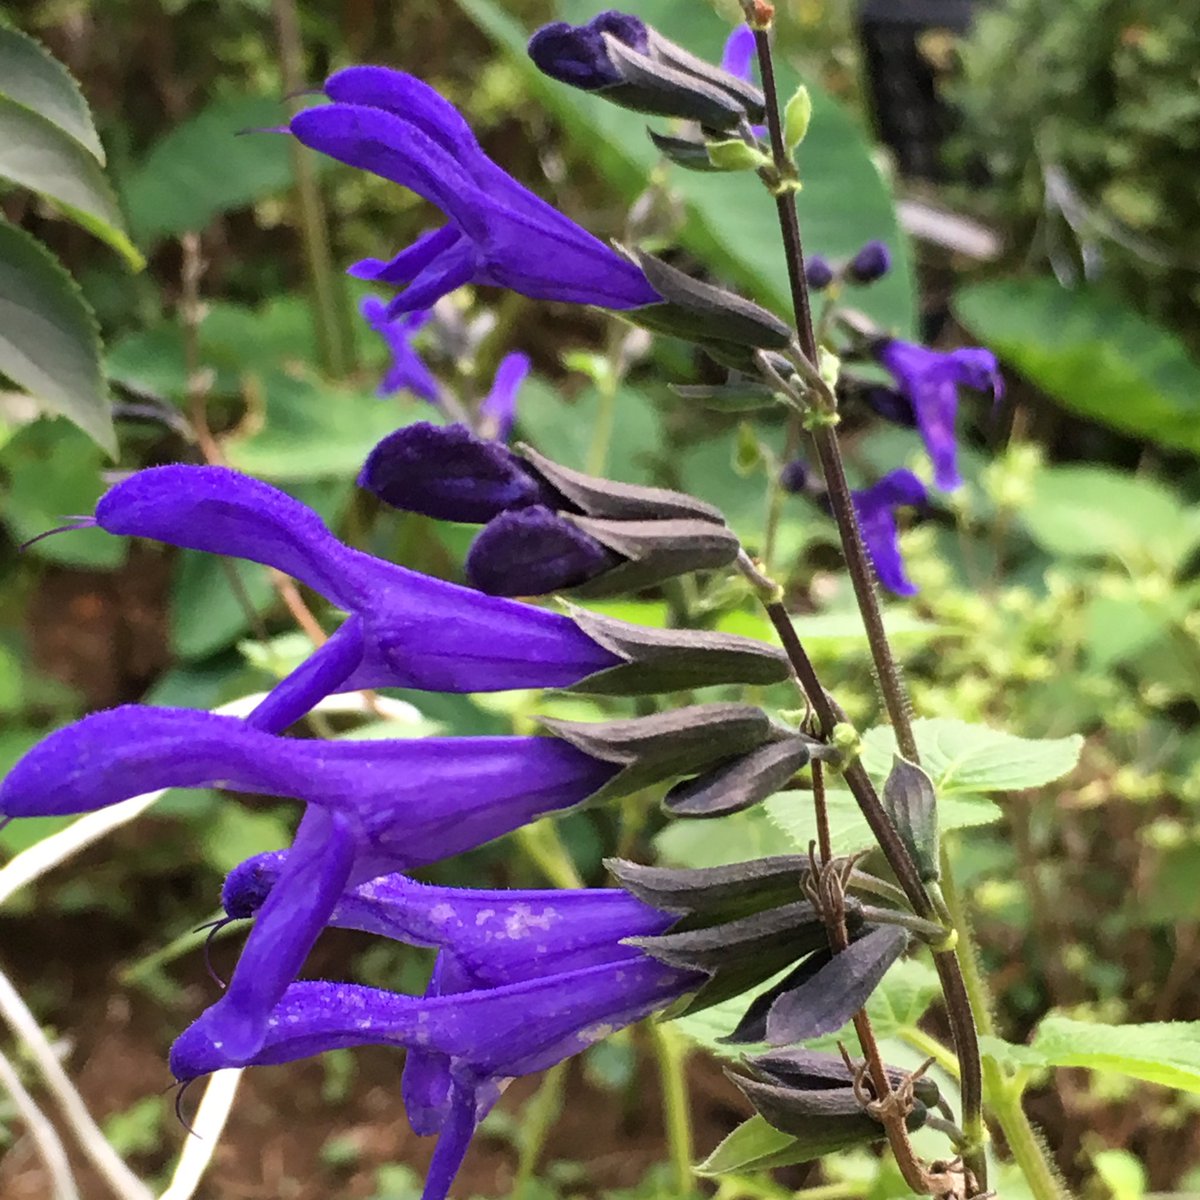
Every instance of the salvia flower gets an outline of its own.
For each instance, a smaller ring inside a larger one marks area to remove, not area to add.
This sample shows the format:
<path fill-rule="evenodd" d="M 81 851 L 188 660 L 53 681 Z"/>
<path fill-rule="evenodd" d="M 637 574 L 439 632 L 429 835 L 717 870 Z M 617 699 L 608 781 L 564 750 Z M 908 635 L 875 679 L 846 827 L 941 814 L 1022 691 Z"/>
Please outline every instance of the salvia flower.
<path fill-rule="evenodd" d="M 936 485 L 943 490 L 953 490 L 963 483 L 957 465 L 956 422 L 959 386 L 963 385 L 982 391 L 990 391 L 995 400 L 1003 394 L 1003 384 L 995 356 L 987 349 L 970 347 L 947 352 L 936 351 L 897 339 L 884 339 L 875 346 L 874 355 L 891 374 L 913 407 L 918 428 L 933 465 Z"/>
<path fill-rule="evenodd" d="M 348 1046 L 379 1043 L 408 1049 L 403 1096 L 415 1131 L 440 1135 L 424 1191 L 425 1200 L 445 1198 L 475 1130 L 509 1078 L 538 1071 L 581 1051 L 600 1038 L 667 1005 L 704 983 L 703 973 L 663 966 L 623 940 L 666 928 L 673 919 L 618 891 L 477 893 L 460 889 L 424 888 L 402 878 L 387 877 L 345 893 L 334 910 L 336 923 L 440 949 L 427 995 L 417 998 L 354 985 L 317 982 L 292 984 L 272 1013 L 265 1040 L 250 1065 L 281 1063 Z M 171 1068 L 184 1082 L 236 1062 L 203 1017 L 180 1036 L 171 1051 Z M 246 900 L 233 878 L 241 872 L 253 905 L 276 864 L 251 861 L 226 882 L 226 901 Z"/>
<path fill-rule="evenodd" d="M 577 27 L 561 21 L 541 28 L 529 39 L 529 55 L 541 71 L 553 78 L 642 113 L 693 120 L 713 129 L 732 129 L 745 119 L 762 120 L 764 112 L 763 94 L 746 79 L 700 59 L 632 15 L 610 10 Z"/>
<path fill-rule="evenodd" d="M 316 513 L 276 488 L 224 467 L 174 465 L 143 470 L 109 490 L 98 503 L 94 523 L 111 534 L 154 538 L 171 545 L 240 557 L 279 569 L 308 586 L 351 615 L 315 654 L 278 685 L 249 719 L 261 728 L 279 730 L 299 719 L 319 700 L 334 692 L 389 686 L 446 692 L 477 692 L 534 687 L 581 687 L 616 694 L 657 690 L 656 677 L 664 679 L 662 690 L 674 690 L 682 677 L 693 681 L 686 686 L 738 681 L 772 681 L 786 677 L 786 658 L 760 642 L 703 632 L 669 631 L 668 639 L 589 614 L 566 617 L 431 578 L 354 550 L 336 539 Z M 480 442 L 500 454 L 506 453 L 500 445 Z"/>
<path fill-rule="evenodd" d="M 374 296 L 366 296 L 360 302 L 359 311 L 368 324 L 385 342 L 391 354 L 392 361 L 382 378 L 377 390 L 380 396 L 388 396 L 406 390 L 435 406 L 439 406 L 440 390 L 438 382 L 412 345 L 412 336 L 427 324 L 433 315 L 430 310 L 411 312 L 394 321 L 388 319 L 383 301 Z"/>
<path fill-rule="evenodd" d="M 908 469 L 898 469 L 885 476 L 869 488 L 853 491 L 852 498 L 865 544 L 880 583 L 894 593 L 904 596 L 914 595 L 917 589 L 906 574 L 900 552 L 895 510 L 899 507 L 920 507 L 927 503 L 928 495 L 924 484 Z"/>
<path fill-rule="evenodd" d="M 330 103 L 305 110 L 291 119 L 290 130 L 303 144 L 338 160 L 410 188 L 442 210 L 449 223 L 423 236 L 388 262 L 366 259 L 350 269 L 355 276 L 404 288 L 388 307 L 388 316 L 430 307 L 438 298 L 467 283 L 507 288 L 533 298 L 594 305 L 621 310 L 656 302 L 659 298 L 639 269 L 513 179 L 485 154 L 458 110 L 425 83 L 408 74 L 381 67 L 358 66 L 335 73 L 323 86 Z"/>
<path fill-rule="evenodd" d="M 583 596 L 613 595 L 649 587 L 682 573 L 728 565 L 738 553 L 738 540 L 713 507 L 679 492 L 619 483 L 581 474 L 545 458 L 525 445 L 513 451 L 475 436 L 462 426 L 436 427 L 421 422 L 396 431 L 372 449 L 358 482 L 390 505 L 444 519 L 486 523 L 469 550 L 465 565 L 468 582 L 493 596 L 536 595 L 570 589 Z"/>

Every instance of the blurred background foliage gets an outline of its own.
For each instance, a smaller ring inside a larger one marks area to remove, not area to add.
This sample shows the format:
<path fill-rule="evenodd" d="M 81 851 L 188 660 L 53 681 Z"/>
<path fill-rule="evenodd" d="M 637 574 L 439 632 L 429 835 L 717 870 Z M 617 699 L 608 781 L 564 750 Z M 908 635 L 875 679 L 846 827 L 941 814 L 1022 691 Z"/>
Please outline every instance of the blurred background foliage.
<path fill-rule="evenodd" d="M 980 722 L 1032 739 L 1087 735 L 1081 763 L 1063 785 L 958 796 L 944 814 L 974 907 L 1005 1037 L 1020 1044 L 1050 1010 L 1119 1023 L 1200 1017 L 1200 834 L 1200 688 L 1200 369 L 1196 368 L 1200 238 L 1194 170 L 1200 143 L 1199 33 L 1183 6 L 1103 0 L 1064 6 L 1008 0 L 980 12 L 971 31 L 897 18 L 885 32 L 915 45 L 952 127 L 935 178 L 903 178 L 862 68 L 869 23 L 852 0 L 794 0 L 779 7 L 783 54 L 814 90 L 814 123 L 803 148 L 801 214 L 808 248 L 837 258 L 880 236 L 894 249 L 896 269 L 853 301 L 895 334 L 978 340 L 1000 353 L 1011 388 L 1002 407 L 964 404 L 966 486 L 903 535 L 918 597 L 887 612 L 920 716 Z M 18 551 L 19 543 L 91 507 L 113 471 L 217 455 L 311 503 L 352 545 L 455 579 L 471 532 L 377 509 L 351 485 L 356 467 L 380 436 L 431 411 L 412 398 L 375 399 L 384 351 L 357 320 L 345 263 L 404 245 L 428 224 L 428 208 L 409 192 L 316 158 L 263 130 L 287 119 L 283 97 L 352 61 L 377 61 L 418 72 L 464 110 L 493 158 L 601 237 L 624 237 L 632 204 L 643 240 L 781 310 L 785 281 L 774 215 L 747 178 L 664 171 L 639 119 L 544 80 L 522 55 L 526 33 L 553 14 L 548 3 L 469 0 L 295 6 L 287 0 L 36 0 L 6 8 L 7 22 L 41 42 L 79 81 L 107 157 L 83 149 L 97 217 L 19 173 L 0 145 L 0 246 L 40 264 L 49 310 L 68 314 L 79 410 L 14 371 L 0 397 L 0 771 L 50 729 L 94 708 L 140 699 L 206 708 L 270 684 L 311 648 L 279 584 L 263 569 L 77 531 Z M 597 314 L 484 291 L 458 296 L 423 349 L 462 395 L 479 397 L 504 352 L 525 349 L 536 369 L 520 400 L 518 434 L 562 463 L 687 489 L 720 505 L 750 548 L 771 551 L 820 674 L 862 729 L 879 719 L 869 662 L 828 518 L 776 487 L 785 432 L 771 412 L 720 413 L 677 398 L 666 383 L 713 382 L 713 366 L 669 338 L 648 346 Z M 1 920 L 5 960 L 39 1014 L 72 1039 L 84 1091 L 122 1152 L 148 1173 L 163 1169 L 180 1134 L 157 1097 L 168 1038 L 211 995 L 191 928 L 215 909 L 221 875 L 247 855 L 285 842 L 295 810 L 277 800 L 239 806 L 213 793 L 185 792 L 11 904 Z M 260 1073 L 203 1195 L 411 1197 L 422 1153 L 401 1126 L 392 1060 L 378 1052 Z M 666 1195 L 661 1132 L 639 1032 L 590 1050 L 561 1096 L 521 1085 L 489 1122 L 490 1142 L 463 1180 L 482 1195 L 505 1194 L 514 1166 L 541 1161 L 528 1196 Z M 1032 1072 L 1032 1107 L 1068 1180 L 1098 1198 L 1200 1187 L 1194 1099 L 1118 1074 L 1044 1068 Z M 435 869 L 439 882 L 537 887 L 562 845 L 578 878 L 599 884 L 612 851 L 693 866 L 808 846 L 794 799 L 729 819 L 665 826 L 653 794 L 533 829 Z M 388 736 L 524 730 L 535 713 L 586 718 L 622 711 L 620 703 L 549 696 L 412 696 L 413 722 Z M 709 582 L 605 608 L 646 624 L 691 621 L 771 638 L 745 594 Z M 871 1155 L 844 1155 L 817 1171 L 721 1182 L 723 1200 L 827 1183 L 847 1197 L 899 1195 L 904 1189 Z M 423 955 L 335 932 L 313 968 L 410 990 L 422 987 Z M 892 978 L 875 1002 L 893 1055 L 917 1061 L 934 991 L 912 970 Z M 925 471 L 916 436 L 848 410 L 844 430 L 857 483 L 903 463 Z M 699 53 L 716 57 L 734 14 L 688 0 L 639 0 L 637 13 Z M 706 1152 L 744 1113 L 706 1050 L 691 1060 L 699 1147 Z M 996 249 L 980 257 L 941 237 L 909 243 L 896 198 L 982 223 Z M 33 1165 L 0 1109 L 0 1192 L 16 1195 Z M 9 856 L 56 826 L 29 820 L 0 831 Z M 30 119 L 0 85 L 0 133 Z M 560 14 L 580 20 L 601 6 L 566 0 Z M 692 1026 L 687 1036 L 709 1049 L 721 1029 Z M 526 1103 L 550 1133 L 529 1138 Z"/>

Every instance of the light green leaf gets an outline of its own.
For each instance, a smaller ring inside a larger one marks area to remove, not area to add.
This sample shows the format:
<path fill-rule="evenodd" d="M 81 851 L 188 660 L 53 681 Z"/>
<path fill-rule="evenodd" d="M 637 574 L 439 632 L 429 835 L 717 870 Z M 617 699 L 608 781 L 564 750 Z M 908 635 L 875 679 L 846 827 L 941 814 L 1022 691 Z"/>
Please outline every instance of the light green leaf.
<path fill-rule="evenodd" d="M 1113 1200 L 1140 1200 L 1146 1193 L 1148 1180 L 1145 1166 L 1131 1151 L 1120 1149 L 1107 1149 L 1098 1152 L 1092 1156 L 1092 1165 L 1108 1189 Z"/>
<path fill-rule="evenodd" d="M 1051 279 L 993 281 L 958 291 L 954 304 L 959 317 L 979 338 L 1051 396 L 1074 411 L 1109 426 L 1173 447 L 1200 454 L 1200 371 L 1177 338 L 1133 311 L 1118 298 L 1084 288 L 1067 290 Z"/>
<path fill-rule="evenodd" d="M 809 844 L 818 837 L 811 795 L 802 791 L 776 794 L 765 802 L 764 809 L 770 820 L 789 840 L 791 849 L 807 853 Z M 835 854 L 850 853 L 875 844 L 868 825 L 851 793 L 845 790 L 835 788 L 827 790 L 827 807 L 832 848 Z M 1002 810 L 992 802 L 981 797 L 939 795 L 937 811 L 940 831 L 945 831 L 991 824 L 1003 818 Z"/>
<path fill-rule="evenodd" d="M 1052 1014 L 1041 1022 L 1029 1047 L 1014 1047 L 1016 1060 L 1024 1065 L 1040 1065 L 1050 1067 L 1077 1067 L 1120 1074 L 1200 1095 L 1200 1022 L 1171 1022 L 1117 1025 L 1086 1022 Z"/>
<path fill-rule="evenodd" d="M 227 440 L 225 450 L 230 465 L 249 474 L 274 481 L 299 481 L 355 476 L 373 446 L 398 427 L 431 417 L 429 406 L 413 399 L 381 398 L 307 377 L 271 370 L 261 376 L 266 399 L 265 418 L 258 430 L 247 438 Z"/>
<path fill-rule="evenodd" d="M 794 150 L 805 138 L 810 126 L 813 108 L 812 97 L 807 87 L 801 84 L 792 95 L 784 110 L 784 140 L 788 150 Z"/>
<path fill-rule="evenodd" d="M 74 423 L 112 455 L 117 449 L 109 398 L 100 363 L 101 348 L 93 316 L 76 284 L 53 256 L 26 232 L 0 220 L 0 371 L 52 410 Z"/>
<path fill-rule="evenodd" d="M 89 515 L 106 488 L 100 474 L 104 464 L 101 451 L 81 431 L 59 422 L 37 421 L 22 428 L 0 451 L 0 463 L 7 478 L 7 488 L 0 495 L 0 511 L 18 539 L 27 540 L 64 524 L 73 515 Z M 112 536 L 97 528 L 85 528 L 42 539 L 28 552 L 49 561 L 96 569 L 111 569 L 122 565 L 128 549 L 128 539 Z"/>
<path fill-rule="evenodd" d="M 217 216 L 249 205 L 292 185 L 291 137 L 246 131 L 273 127 L 285 123 L 288 115 L 280 99 L 246 96 L 219 100 L 176 127 L 156 143 L 125 183 L 124 194 L 131 226 L 139 238 L 150 242 L 191 230 L 203 230 Z M 314 169 L 325 170 L 332 160 L 314 155 Z"/>
<path fill-rule="evenodd" d="M 94 125 L 89 107 L 71 73 L 34 39 L 15 29 L 0 27 L 0 94 L 45 118 L 75 140 L 103 166 L 105 154 Z"/>
<path fill-rule="evenodd" d="M 737 1172 L 764 1170 L 798 1161 L 787 1157 L 787 1151 L 797 1141 L 793 1136 L 774 1129 L 761 1115 L 755 1114 L 729 1134 L 695 1169 L 700 1176 L 715 1176 Z"/>
<path fill-rule="evenodd" d="M 1031 503 L 1024 509 L 1020 517 L 1034 540 L 1053 555 L 1069 557 L 1114 557 L 1134 566 L 1150 564 L 1171 572 L 1200 540 L 1200 511 L 1185 508 L 1170 490 L 1156 481 L 1087 465 L 1046 469 L 1036 476 Z"/>
<path fill-rule="evenodd" d="M 718 171 L 736 171 L 757 170 L 772 163 L 770 157 L 739 139 L 729 139 L 724 141 L 708 143 L 707 150 L 709 161 Z"/>
<path fill-rule="evenodd" d="M 230 645 L 250 626 L 253 616 L 262 616 L 277 599 L 267 568 L 259 564 L 226 559 L 196 551 L 183 551 L 178 555 L 172 580 L 169 627 L 173 652 L 182 660 L 189 661 L 205 658 Z"/>
<path fill-rule="evenodd" d="M 775 854 L 789 853 L 794 848 L 758 807 L 724 817 L 702 820 L 678 820 L 670 822 L 654 839 L 659 859 L 665 864 L 692 867 L 717 866 Z"/>
<path fill-rule="evenodd" d="M 122 255 L 133 270 L 140 270 L 145 261 L 125 232 L 120 212 L 99 163 L 83 146 L 53 123 L 12 100 L 0 96 L 0 177 L 36 192 L 56 203 L 68 217 L 111 246 Z"/>
<path fill-rule="evenodd" d="M 1016 790 L 1044 785 L 1070 772 L 1076 766 L 1084 740 L 1078 735 L 1053 739 L 1028 739 L 948 717 L 914 721 L 914 728 L 923 766 L 932 778 L 939 797 L 939 816 L 943 810 L 941 802 L 947 796 Z M 896 747 L 892 728 L 884 726 L 871 729 L 863 736 L 863 761 L 872 776 L 881 780 L 887 776 Z"/>
<path fill-rule="evenodd" d="M 898 226 L 894 205 L 856 120 L 809 80 L 813 104 L 812 124 L 804 144 L 804 188 L 797 200 L 806 247 L 833 257 L 850 256 L 869 239 L 882 238 L 894 253 L 894 269 L 877 284 L 856 294 L 855 303 L 884 327 L 902 335 L 914 333 L 915 287 L 905 238 Z M 688 218 L 680 236 L 681 243 L 759 302 L 785 315 L 790 307 L 788 280 L 773 202 L 757 180 L 741 174 L 671 170 L 670 185 L 685 203 Z M 494 0 L 457 0 L 460 6 L 509 56 L 535 99 L 558 119 L 608 181 L 630 201 L 644 190 L 647 178 L 661 160 L 646 134 L 647 119 L 543 76 L 526 55 L 527 31 Z M 694 53 L 717 62 L 730 27 L 707 5 L 697 5 L 694 0 L 640 0 L 638 16 Z M 558 5 L 558 16 L 573 23 L 585 22 L 598 11 L 594 0 L 566 0 Z M 790 95 L 800 80 L 788 63 L 777 63 L 781 94 Z"/>

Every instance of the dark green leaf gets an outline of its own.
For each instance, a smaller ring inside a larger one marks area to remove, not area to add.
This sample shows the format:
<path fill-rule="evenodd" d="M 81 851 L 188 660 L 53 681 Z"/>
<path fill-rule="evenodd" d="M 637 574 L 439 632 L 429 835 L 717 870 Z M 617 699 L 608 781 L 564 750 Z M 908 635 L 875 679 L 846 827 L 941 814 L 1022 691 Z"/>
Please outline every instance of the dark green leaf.
<path fill-rule="evenodd" d="M 100 344 L 93 317 L 76 284 L 48 251 L 23 231 L 0 220 L 0 371 L 52 410 L 68 418 L 111 454 L 117 450 L 109 399 L 100 364 Z"/>
<path fill-rule="evenodd" d="M 12 100 L 0 96 L 0 176 L 52 200 L 73 220 L 110 245 L 136 270 L 144 266 L 144 260 L 125 232 L 120 212 L 99 163 L 83 146 L 53 123 Z"/>
<path fill-rule="evenodd" d="M 1134 312 L 1118 299 L 1087 289 L 1066 290 L 1051 279 L 1001 281 L 977 285 L 960 292 L 954 304 L 961 319 L 984 342 L 1051 396 L 1077 413 L 1117 429 L 1172 447 L 1200 453 L 1200 370 L 1174 336 Z"/>
<path fill-rule="evenodd" d="M 71 73 L 36 41 L 17 30 L 0 27 L 0 94 L 45 118 L 75 140 L 103 166 L 105 153 L 93 123 L 89 107 Z"/>

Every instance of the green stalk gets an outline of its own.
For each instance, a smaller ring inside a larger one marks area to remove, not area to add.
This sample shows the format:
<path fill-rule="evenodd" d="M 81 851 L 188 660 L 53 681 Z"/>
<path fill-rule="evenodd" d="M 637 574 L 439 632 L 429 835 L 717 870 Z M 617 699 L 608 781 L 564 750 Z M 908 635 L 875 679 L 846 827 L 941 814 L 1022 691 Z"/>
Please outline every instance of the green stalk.
<path fill-rule="evenodd" d="M 517 1166 L 511 1191 L 514 1200 L 523 1200 L 533 1179 L 547 1137 L 562 1108 L 562 1099 L 568 1062 L 564 1060 L 546 1071 L 536 1093 L 521 1110 L 521 1126 Z"/>
<path fill-rule="evenodd" d="M 675 1190 L 677 1197 L 686 1197 L 693 1192 L 693 1144 L 690 1107 L 685 1074 L 686 1046 L 681 1036 L 664 1023 L 652 1019 L 647 1024 L 659 1069 L 662 1092 L 663 1113 Z"/>

